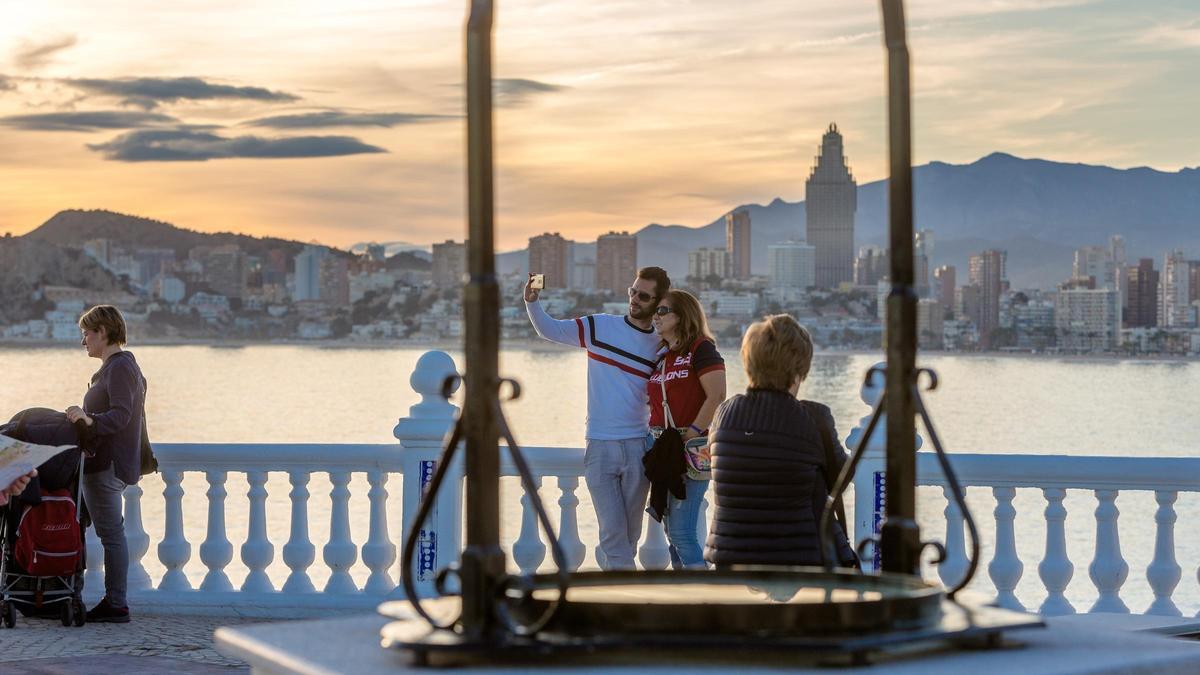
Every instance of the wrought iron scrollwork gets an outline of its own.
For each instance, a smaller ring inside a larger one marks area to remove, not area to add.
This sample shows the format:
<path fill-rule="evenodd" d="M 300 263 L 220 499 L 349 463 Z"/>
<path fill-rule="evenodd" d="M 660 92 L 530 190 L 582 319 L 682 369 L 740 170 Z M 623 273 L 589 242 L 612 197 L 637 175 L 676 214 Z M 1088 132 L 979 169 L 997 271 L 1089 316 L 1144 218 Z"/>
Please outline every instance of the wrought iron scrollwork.
<path fill-rule="evenodd" d="M 546 533 L 556 568 L 557 596 L 537 618 L 528 623 L 522 623 L 509 609 L 510 604 L 527 601 L 534 590 L 524 575 L 505 575 L 498 583 L 495 607 L 496 618 L 515 636 L 531 636 L 542 630 L 554 617 L 565 600 L 569 584 L 569 575 L 566 557 L 537 489 L 532 472 L 508 425 L 497 396 L 494 400 L 494 411 L 501 436 L 505 441 L 526 493 L 529 497 L 541 526 Z M 422 496 L 416 517 L 406 538 L 402 553 L 402 581 L 406 596 L 416 612 L 435 630 L 453 630 L 462 615 L 448 621 L 438 621 L 422 605 L 411 571 L 418 544 L 420 527 L 428 518 L 463 437 L 465 428 L 464 412 L 460 411 L 445 444 L 427 491 Z M 435 577 L 435 588 L 440 595 L 450 594 L 448 581 L 459 574 L 458 565 L 451 565 L 439 571 Z M 497 383 L 498 388 L 508 384 L 508 402 L 521 397 L 522 389 L 516 380 L 504 378 Z M 463 379 L 459 374 L 445 377 L 441 392 L 447 400 Z"/>

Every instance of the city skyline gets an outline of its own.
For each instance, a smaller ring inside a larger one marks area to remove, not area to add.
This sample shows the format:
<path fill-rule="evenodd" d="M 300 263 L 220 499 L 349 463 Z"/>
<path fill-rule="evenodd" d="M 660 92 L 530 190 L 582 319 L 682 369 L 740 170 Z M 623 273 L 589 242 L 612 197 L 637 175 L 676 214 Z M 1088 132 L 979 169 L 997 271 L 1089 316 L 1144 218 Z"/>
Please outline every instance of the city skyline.
<path fill-rule="evenodd" d="M 335 9 L 316 4 L 183 2 L 148 9 L 133 0 L 104 4 L 69 2 L 24 6 L 0 28 L 0 130 L 6 151 L 0 163 L 0 227 L 20 235 L 65 208 L 102 208 L 152 217 L 201 231 L 232 230 L 346 247 L 356 242 L 406 240 L 425 245 L 462 236 L 461 24 L 465 8 L 451 2 L 346 2 Z M 512 250 L 537 232 L 558 230 L 581 241 L 651 222 L 701 225 L 710 213 L 743 204 L 805 197 L 799 181 L 816 146 L 815 133 L 836 118 L 846 133 L 856 174 L 864 182 L 885 177 L 882 62 L 876 4 L 818 2 L 782 9 L 769 3 L 665 5 L 514 3 L 503 7 L 497 28 L 499 249 Z M 915 85 L 915 161 L 969 162 L 995 150 L 1056 160 L 1177 169 L 1194 160 L 1183 143 L 1198 99 L 1186 67 L 1200 40 L 1196 11 L 1184 3 L 1120 4 L 1075 0 L 916 3 L 910 9 Z M 163 161 L 173 152 L 193 153 L 195 161 Z M 128 31 L 131 16 L 146 30 Z"/>

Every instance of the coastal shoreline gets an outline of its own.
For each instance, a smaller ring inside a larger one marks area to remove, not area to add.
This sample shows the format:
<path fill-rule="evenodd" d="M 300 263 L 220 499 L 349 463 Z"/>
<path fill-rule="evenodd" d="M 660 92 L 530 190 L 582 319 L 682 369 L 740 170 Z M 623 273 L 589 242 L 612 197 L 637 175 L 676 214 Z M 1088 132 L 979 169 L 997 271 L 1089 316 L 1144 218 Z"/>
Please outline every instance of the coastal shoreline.
<path fill-rule="evenodd" d="M 290 339 L 270 340 L 226 340 L 210 338 L 192 339 L 167 338 L 134 339 L 131 350 L 141 346 L 166 347 L 207 347 L 215 349 L 240 349 L 250 347 L 274 346 L 345 350 L 353 349 L 370 350 L 405 349 L 423 348 L 433 350 L 460 352 L 463 348 L 460 340 L 378 340 L 364 341 L 349 339 L 315 340 Z M 1039 359 L 1070 362 L 1192 363 L 1200 361 L 1199 357 L 1180 355 L 1070 354 L 1011 352 L 965 352 L 937 350 L 920 350 L 919 357 L 961 357 L 979 359 Z M 501 340 L 501 349 L 512 348 L 541 352 L 570 352 L 579 348 L 549 342 L 538 338 Z M 80 345 L 76 342 L 41 340 L 0 340 L 0 350 L 41 349 L 78 350 Z M 880 350 L 818 348 L 814 354 L 818 356 L 846 355 L 850 356 L 873 355 L 883 361 L 887 356 Z M 726 353 L 737 353 L 738 344 L 718 344 Z"/>

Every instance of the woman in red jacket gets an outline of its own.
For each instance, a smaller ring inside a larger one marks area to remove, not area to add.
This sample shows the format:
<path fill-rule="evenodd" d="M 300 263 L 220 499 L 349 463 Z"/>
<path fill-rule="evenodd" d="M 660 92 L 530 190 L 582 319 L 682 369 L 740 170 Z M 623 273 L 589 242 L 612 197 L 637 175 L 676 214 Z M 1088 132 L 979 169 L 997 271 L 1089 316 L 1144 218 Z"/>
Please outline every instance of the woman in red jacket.
<path fill-rule="evenodd" d="M 724 362 L 709 331 L 703 309 L 696 297 L 686 291 L 672 288 L 661 300 L 653 320 L 654 328 L 662 340 L 661 347 L 666 350 L 648 386 L 651 413 L 650 426 L 661 428 L 670 425 L 679 430 L 685 442 L 707 436 L 709 425 L 718 406 L 726 396 L 726 376 Z M 664 522 L 667 532 L 673 569 L 706 568 L 697 534 L 701 504 L 709 483 L 707 472 L 699 472 L 695 463 L 690 463 L 684 480 L 686 499 L 679 499 L 673 494 L 668 494 Z M 702 463 L 707 464 L 707 447 L 701 446 Z"/>

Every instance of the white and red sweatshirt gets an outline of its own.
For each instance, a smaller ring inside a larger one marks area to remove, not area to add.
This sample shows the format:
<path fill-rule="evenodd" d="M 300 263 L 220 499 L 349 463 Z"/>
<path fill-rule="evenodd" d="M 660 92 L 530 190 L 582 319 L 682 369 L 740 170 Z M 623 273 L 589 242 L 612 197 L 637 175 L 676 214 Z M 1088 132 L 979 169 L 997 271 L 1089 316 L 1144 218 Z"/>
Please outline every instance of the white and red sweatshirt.
<path fill-rule="evenodd" d="M 647 434 L 649 415 L 646 384 L 655 368 L 657 349 L 660 339 L 651 329 L 642 329 L 633 325 L 626 316 L 596 314 L 570 320 L 558 320 L 549 316 L 539 302 L 526 303 L 527 312 L 537 333 L 546 340 L 587 349 L 588 355 L 588 402 L 586 438 L 590 440 L 616 440 L 642 438 Z"/>

